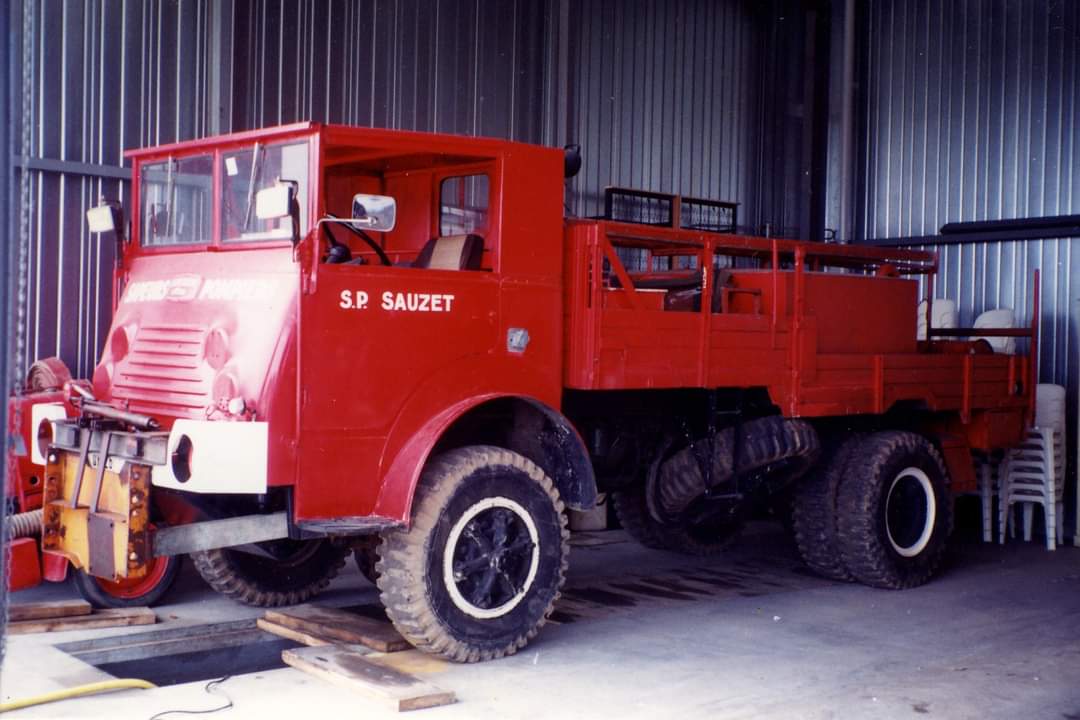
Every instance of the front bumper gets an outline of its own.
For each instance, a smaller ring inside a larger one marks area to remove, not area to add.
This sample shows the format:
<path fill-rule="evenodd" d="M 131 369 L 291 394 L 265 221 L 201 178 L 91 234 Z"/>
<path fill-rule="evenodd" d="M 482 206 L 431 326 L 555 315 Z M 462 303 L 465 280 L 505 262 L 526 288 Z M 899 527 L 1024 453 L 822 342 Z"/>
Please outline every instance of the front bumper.
<path fill-rule="evenodd" d="M 48 555 L 65 557 L 74 567 L 108 580 L 144 577 L 153 556 L 251 543 L 288 536 L 286 513 L 195 523 L 163 530 L 161 548 L 155 547 L 155 532 L 150 525 L 151 485 L 197 493 L 264 493 L 267 487 L 266 458 L 267 454 L 266 423 L 246 422 L 177 421 L 170 432 L 123 431 L 108 423 L 82 427 L 77 420 L 54 421 L 54 440 L 46 454 L 42 548 Z M 186 453 L 177 452 L 183 439 L 189 444 Z"/>
<path fill-rule="evenodd" d="M 150 484 L 153 465 L 164 462 L 167 434 L 154 432 L 138 433 L 82 428 L 71 422 L 57 422 L 55 440 L 46 457 L 42 546 L 45 552 L 66 557 L 73 566 L 96 576 L 114 581 L 145 576 L 151 556 L 150 517 Z"/>

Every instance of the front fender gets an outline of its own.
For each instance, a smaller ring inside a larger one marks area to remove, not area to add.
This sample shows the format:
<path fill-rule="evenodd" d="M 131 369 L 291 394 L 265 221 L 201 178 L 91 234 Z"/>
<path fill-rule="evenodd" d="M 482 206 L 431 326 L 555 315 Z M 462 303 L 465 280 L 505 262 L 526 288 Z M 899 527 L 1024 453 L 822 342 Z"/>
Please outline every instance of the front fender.
<path fill-rule="evenodd" d="M 483 403 L 499 398 L 514 397 L 532 403 L 549 415 L 562 418 L 552 407 L 557 407 L 560 390 L 557 380 L 546 376 L 517 358 L 503 358 L 488 356 L 473 356 L 440 371 L 420 384 L 410 396 L 396 420 L 388 437 L 380 464 L 380 492 L 373 514 L 409 522 L 413 497 L 423 468 L 435 445 L 449 427 L 465 413 Z M 586 458 L 583 443 L 566 421 L 565 426 L 580 447 L 581 456 Z M 446 388 L 455 388 L 459 390 L 452 399 L 447 399 Z M 585 460 L 584 464 L 591 480 L 591 469 Z"/>

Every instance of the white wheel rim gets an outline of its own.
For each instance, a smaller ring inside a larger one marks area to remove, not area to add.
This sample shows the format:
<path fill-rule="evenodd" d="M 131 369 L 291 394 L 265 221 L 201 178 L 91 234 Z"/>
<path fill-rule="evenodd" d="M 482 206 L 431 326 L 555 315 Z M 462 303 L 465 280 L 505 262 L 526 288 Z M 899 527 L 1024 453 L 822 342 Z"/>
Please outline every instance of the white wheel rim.
<path fill-rule="evenodd" d="M 918 467 L 907 467 L 897 474 L 890 486 L 885 509 L 886 533 L 891 546 L 896 553 L 903 557 L 910 558 L 919 555 L 930 542 L 936 522 L 936 497 L 932 483 L 928 475 Z M 923 528 L 919 536 L 914 543 L 908 546 L 901 546 L 896 540 L 889 523 L 890 507 L 894 497 L 893 493 L 899 483 L 907 477 L 916 480 L 922 492 L 926 507 L 926 514 Z"/>
<path fill-rule="evenodd" d="M 540 553 L 538 531 L 531 516 L 522 505 L 506 497 L 498 496 L 484 499 L 471 506 L 464 512 L 451 529 L 443 551 L 443 576 L 444 584 L 452 601 L 457 608 L 469 616 L 479 619 L 490 619 L 500 617 L 512 611 L 527 594 L 533 583 L 538 570 Z M 515 595 L 501 605 L 491 608 L 482 608 L 469 601 L 461 592 L 454 576 L 453 561 L 458 542 L 464 529 L 472 519 L 482 512 L 494 508 L 504 508 L 514 513 L 526 528 L 533 545 L 531 553 L 528 573 L 522 586 Z"/>

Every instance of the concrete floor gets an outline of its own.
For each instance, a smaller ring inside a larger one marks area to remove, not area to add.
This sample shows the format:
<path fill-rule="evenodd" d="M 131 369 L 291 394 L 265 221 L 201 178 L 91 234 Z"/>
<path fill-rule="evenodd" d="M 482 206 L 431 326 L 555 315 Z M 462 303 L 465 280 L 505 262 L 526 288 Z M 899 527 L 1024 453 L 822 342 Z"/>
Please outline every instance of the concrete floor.
<path fill-rule="evenodd" d="M 779 526 L 756 524 L 725 557 L 702 561 L 639 549 L 618 533 L 592 534 L 573 550 L 568 588 L 577 592 L 563 609 L 572 621 L 546 627 L 535 641 L 517 656 L 481 665 L 457 666 L 434 661 L 410 666 L 430 682 L 457 693 L 458 704 L 420 711 L 427 718 L 914 718 L 1080 718 L 1080 550 L 1068 546 L 1050 554 L 1037 544 L 986 545 L 960 539 L 943 574 L 928 586 L 900 593 L 824 581 L 805 572 Z M 377 703 L 288 667 L 229 678 L 220 688 L 236 705 L 220 717 L 280 717 L 302 708 L 306 718 L 395 716 Z M 70 639 L 147 631 L 143 628 L 10 637 L 0 685 L 4 700 L 99 679 L 101 672 L 52 647 Z M 203 681 L 143 691 L 131 690 L 17 711 L 9 718 L 145 718 L 167 709 L 210 709 L 222 701 L 205 693 Z M 166 605 L 157 608 L 161 629 L 258 616 L 259 610 L 238 606 L 211 593 L 189 567 Z M 377 602 L 375 590 L 350 566 L 319 602 L 341 606 Z M 585 600 L 595 589 L 615 590 L 635 598 L 633 606 L 611 607 Z M 75 593 L 64 586 L 47 586 L 16 594 L 13 601 L 58 599 Z M 689 572 L 696 576 L 695 591 L 671 583 Z M 713 593 L 702 592 L 703 579 L 713 581 Z M 667 597 L 657 597 L 656 587 L 668 587 Z"/>

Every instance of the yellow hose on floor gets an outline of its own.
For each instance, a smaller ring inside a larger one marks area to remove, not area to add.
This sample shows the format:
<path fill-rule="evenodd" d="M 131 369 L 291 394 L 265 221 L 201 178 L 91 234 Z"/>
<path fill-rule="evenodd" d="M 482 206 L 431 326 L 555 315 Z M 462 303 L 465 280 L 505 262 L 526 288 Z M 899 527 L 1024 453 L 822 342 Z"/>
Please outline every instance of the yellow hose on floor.
<path fill-rule="evenodd" d="M 148 689 L 158 687 L 152 683 L 139 679 L 116 679 L 88 684 L 0 704 L 0 713 L 67 699 L 114 690 L 139 688 Z"/>

